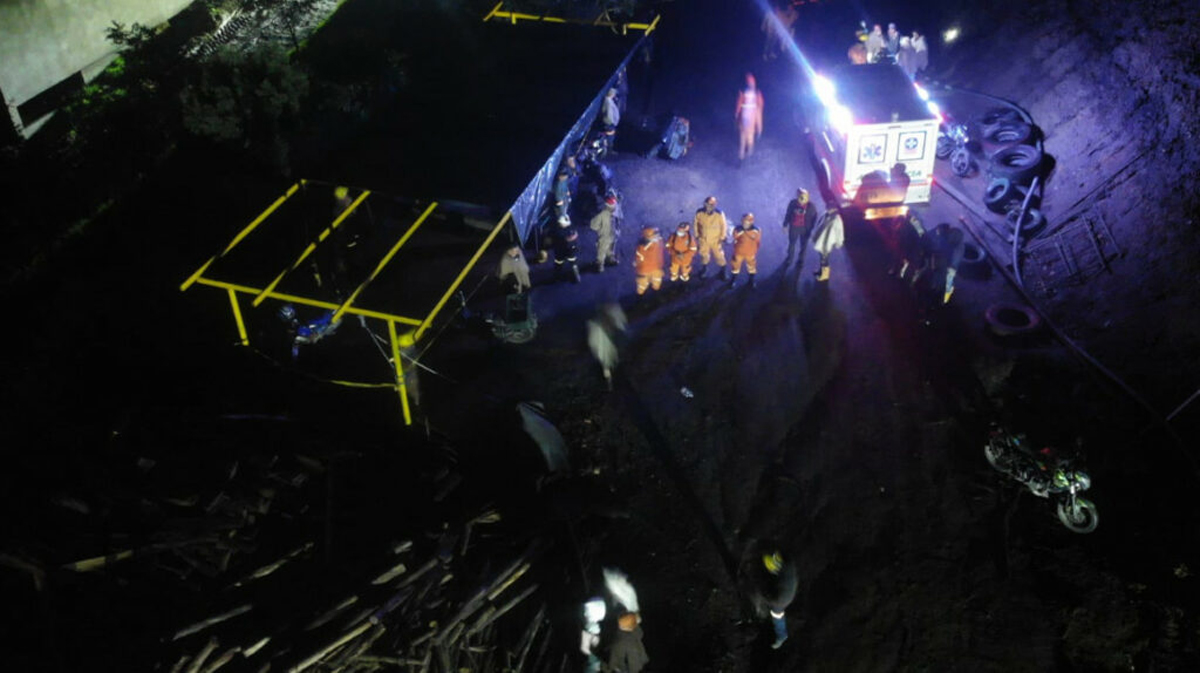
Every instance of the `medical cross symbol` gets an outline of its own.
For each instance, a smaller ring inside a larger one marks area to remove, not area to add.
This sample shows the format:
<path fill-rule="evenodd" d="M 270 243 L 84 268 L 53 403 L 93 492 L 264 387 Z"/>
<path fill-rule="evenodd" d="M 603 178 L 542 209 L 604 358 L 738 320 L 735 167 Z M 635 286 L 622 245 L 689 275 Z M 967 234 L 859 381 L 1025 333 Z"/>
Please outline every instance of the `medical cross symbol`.
<path fill-rule="evenodd" d="M 909 151 L 913 151 L 917 148 L 918 144 L 918 139 L 914 137 L 909 138 L 905 139 L 904 144 L 905 149 Z"/>

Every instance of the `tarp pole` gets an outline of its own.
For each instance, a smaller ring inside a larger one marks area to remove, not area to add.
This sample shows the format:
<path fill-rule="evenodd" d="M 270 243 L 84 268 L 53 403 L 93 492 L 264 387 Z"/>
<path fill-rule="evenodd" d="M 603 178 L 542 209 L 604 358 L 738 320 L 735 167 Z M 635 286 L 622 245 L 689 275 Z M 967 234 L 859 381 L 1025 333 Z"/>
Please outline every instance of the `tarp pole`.
<path fill-rule="evenodd" d="M 385 255 L 367 279 L 363 281 L 336 311 L 331 320 L 335 322 L 339 321 L 360 294 L 383 270 L 395 255 L 436 208 L 439 204 L 433 201 L 415 222 L 401 237 Z"/>
<path fill-rule="evenodd" d="M 236 291 L 231 288 L 227 288 L 229 298 L 242 345 L 249 346 L 248 336 L 239 304 Z"/>
<path fill-rule="evenodd" d="M 482 245 L 477 250 L 464 268 L 417 330 L 414 336 L 414 340 L 419 340 L 424 333 L 431 325 L 444 306 L 462 282 L 494 240 L 501 230 L 507 225 L 511 218 L 511 210 L 498 222 Z"/>
<path fill-rule="evenodd" d="M 398 390 L 400 398 L 404 420 L 406 425 L 412 425 L 412 421 L 411 412 L 408 400 L 407 389 L 400 350 L 395 321 L 387 321 L 392 354 L 397 380 Z"/>

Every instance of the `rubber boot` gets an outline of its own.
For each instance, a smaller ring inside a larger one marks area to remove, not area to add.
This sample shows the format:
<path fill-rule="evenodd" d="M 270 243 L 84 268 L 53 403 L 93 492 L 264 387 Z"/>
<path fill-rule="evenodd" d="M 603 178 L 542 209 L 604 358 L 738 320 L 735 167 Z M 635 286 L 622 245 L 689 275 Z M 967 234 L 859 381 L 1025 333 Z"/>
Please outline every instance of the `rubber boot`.
<path fill-rule="evenodd" d="M 708 269 L 707 265 L 702 266 L 697 274 L 697 278 L 701 280 L 705 278 Z"/>
<path fill-rule="evenodd" d="M 756 288 L 757 283 L 756 282 L 756 274 L 750 274 L 749 279 L 749 287 L 752 289 Z"/>
<path fill-rule="evenodd" d="M 730 288 L 734 288 L 737 278 L 737 274 L 730 274 L 727 283 Z"/>
<path fill-rule="evenodd" d="M 728 277 L 731 281 L 732 274 L 728 274 L 726 266 L 721 266 L 719 272 L 718 280 L 726 280 Z"/>
<path fill-rule="evenodd" d="M 578 284 L 581 282 L 581 276 L 579 268 L 577 264 L 572 263 L 570 268 L 572 277 L 573 283 Z"/>

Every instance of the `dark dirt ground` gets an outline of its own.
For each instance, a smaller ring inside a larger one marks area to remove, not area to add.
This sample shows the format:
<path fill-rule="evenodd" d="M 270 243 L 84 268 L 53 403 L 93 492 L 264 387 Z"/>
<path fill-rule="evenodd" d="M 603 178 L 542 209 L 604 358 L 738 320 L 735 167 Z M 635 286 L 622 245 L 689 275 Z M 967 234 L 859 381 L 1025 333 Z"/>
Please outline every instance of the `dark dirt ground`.
<path fill-rule="evenodd" d="M 802 270 L 780 269 L 784 240 L 777 223 L 795 186 L 816 187 L 788 104 L 799 96 L 799 77 L 785 60 L 764 69 L 758 59 L 757 12 L 746 3 L 714 3 L 707 15 L 670 6 L 657 39 L 651 98 L 634 78 L 630 115 L 676 111 L 692 120 L 696 147 L 677 164 L 622 153 L 612 163 L 626 202 L 625 260 L 642 223 L 668 228 L 714 192 L 729 215 L 755 211 L 765 238 L 758 289 L 718 287 L 711 279 L 636 300 L 631 269 L 584 277 L 582 285 L 549 284 L 547 268 L 535 268 L 534 301 L 543 325 L 535 342 L 521 346 L 499 345 L 476 323 L 446 329 L 424 362 L 442 376 L 422 375 L 423 413 L 438 439 L 457 447 L 468 489 L 506 504 L 521 516 L 541 516 L 530 500 L 537 463 L 531 446 L 512 439 L 513 403 L 541 399 L 569 441 L 576 470 L 597 474 L 622 516 L 580 522 L 584 561 L 622 567 L 639 587 L 653 671 L 1193 670 L 1200 665 L 1194 534 L 1200 513 L 1187 496 L 1196 482 L 1187 458 L 1126 399 L 1047 337 L 1016 347 L 989 338 L 980 316 L 988 304 L 1018 299 L 999 273 L 962 280 L 951 304 L 923 326 L 911 296 L 884 274 L 886 258 L 871 228 L 854 228 L 826 286 L 812 280 L 813 253 Z M 177 283 L 220 236 L 135 224 L 167 221 L 185 203 L 195 220 L 246 221 L 280 191 L 278 185 L 232 169 L 212 178 L 198 166 L 158 176 L 159 198 L 115 207 L 102 227 L 44 272 L 45 285 L 11 297 L 23 323 L 22 351 L 6 356 L 6 445 L 20 466 L 4 475 L 5 540 L 47 540 L 83 551 L 89 540 L 65 538 L 69 524 L 26 515 L 63 487 L 106 488 L 100 466 L 149 450 L 163 456 L 221 449 L 222 455 L 330 441 L 349 419 L 362 423 L 353 448 L 377 456 L 425 445 L 399 426 L 394 397 L 384 392 L 331 390 L 242 350 L 217 347 L 234 339 L 223 296 L 175 293 Z M 1056 522 L 1049 504 L 1019 491 L 988 468 L 981 451 L 987 423 L 1002 412 L 1047 442 L 1084 437 L 1102 526 L 1088 537 L 1071 534 Z M 747 542 L 763 536 L 782 539 L 798 561 L 802 587 L 788 619 L 793 639 L 771 652 L 768 624 L 748 616 L 732 573 Z M 122 632 L 120 618 L 146 626 L 148 613 L 171 616 L 162 599 L 124 589 L 102 594 L 83 584 L 62 590 L 63 624 L 85 623 L 111 597 L 113 619 L 93 634 L 148 646 L 156 634 Z M 583 319 L 606 299 L 623 302 L 633 322 L 614 393 L 607 393 L 583 343 Z M 755 156 L 736 167 L 731 110 L 741 72 L 756 70 L 767 100 L 766 130 Z M 816 8 L 800 35 L 839 58 L 848 8 L 835 4 Z M 304 423 L 285 431 L 254 432 L 212 418 L 247 411 L 288 414 Z M 967 210 L 940 192 L 922 214 L 927 222 L 955 222 Z M 406 461 L 376 459 L 367 467 L 406 485 L 417 471 Z M 584 588 L 567 586 L 558 613 L 566 623 Z M 203 175 L 223 199 L 200 198 L 192 185 Z M 473 309 L 494 310 L 497 294 L 486 284 Z M 27 590 L 6 574 L 6 591 L 22 607 Z M 1153 381 L 1155 369 L 1134 363 L 1132 371 Z M 33 625 L 17 635 L 40 638 Z M 364 479 L 362 489 L 387 488 Z"/>

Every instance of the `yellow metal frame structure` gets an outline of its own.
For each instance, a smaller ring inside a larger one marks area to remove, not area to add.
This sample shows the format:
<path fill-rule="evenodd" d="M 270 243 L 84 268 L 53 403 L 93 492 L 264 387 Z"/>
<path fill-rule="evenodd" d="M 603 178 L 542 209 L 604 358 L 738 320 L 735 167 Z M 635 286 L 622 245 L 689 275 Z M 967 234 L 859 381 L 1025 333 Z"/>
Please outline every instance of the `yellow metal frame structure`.
<path fill-rule="evenodd" d="M 607 14 L 602 12 L 593 21 L 581 20 L 545 15 L 540 15 L 502 10 L 505 2 L 501 0 L 493 8 L 482 20 L 486 22 L 495 19 L 509 22 L 514 25 L 521 21 L 529 21 L 547 23 L 570 24 L 600 26 L 618 29 L 622 35 L 626 35 L 630 30 L 641 31 L 647 35 L 656 29 L 661 16 L 657 15 L 650 23 L 619 23 L 611 21 L 606 18 Z"/>
<path fill-rule="evenodd" d="M 195 284 L 226 290 L 241 345 L 250 345 L 238 294 L 252 296 L 251 307 L 255 308 L 268 299 L 335 311 L 332 320 L 336 322 L 347 313 L 386 322 L 391 348 L 391 357 L 395 370 L 395 384 L 387 385 L 398 392 L 406 425 L 412 425 L 412 415 L 405 378 L 402 350 L 412 347 L 425 335 L 447 303 L 497 236 L 511 220 L 511 213 L 505 213 L 429 313 L 422 318 L 413 318 L 382 311 L 362 308 L 354 304 L 363 290 L 378 277 L 404 245 L 438 207 L 438 202 L 432 202 L 380 260 L 372 272 L 343 303 L 338 304 L 315 298 L 279 292 L 277 288 L 287 275 L 299 267 L 372 193 L 366 189 L 327 227 L 307 246 L 296 260 L 281 272 L 264 288 L 207 277 L 206 273 L 213 264 L 230 253 L 261 224 L 310 181 L 299 180 L 237 234 L 223 249 L 205 262 L 180 285 L 180 291 L 186 291 Z M 346 385 L 374 387 L 370 384 L 351 384 Z"/>

